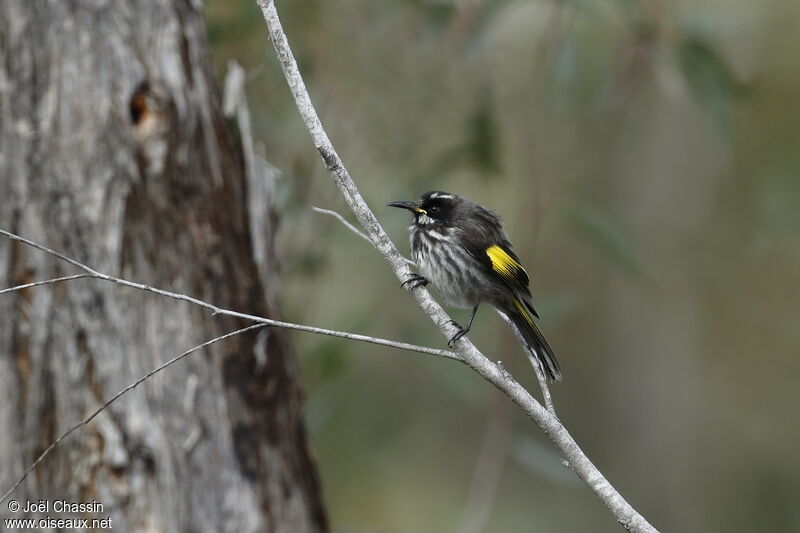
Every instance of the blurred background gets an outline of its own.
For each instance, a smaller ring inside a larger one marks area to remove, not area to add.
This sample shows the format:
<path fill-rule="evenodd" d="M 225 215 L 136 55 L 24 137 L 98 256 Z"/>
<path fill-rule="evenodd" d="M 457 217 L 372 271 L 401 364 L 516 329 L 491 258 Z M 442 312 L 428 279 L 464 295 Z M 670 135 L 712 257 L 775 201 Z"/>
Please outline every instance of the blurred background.
<path fill-rule="evenodd" d="M 800 293 L 800 115 L 796 104 L 800 88 L 800 4 L 794 0 L 639 0 L 338 0 L 283 0 L 277 7 L 324 125 L 369 204 L 403 252 L 407 251 L 408 214 L 384 206 L 387 201 L 411 199 L 430 189 L 459 192 L 497 210 L 529 271 L 542 328 L 560 359 L 566 380 L 552 388 L 559 416 L 598 468 L 661 531 L 704 532 L 800 531 L 800 423 L 798 297 Z M 341 533 L 585 531 L 619 531 L 619 526 L 587 487 L 561 465 L 554 447 L 539 429 L 465 366 L 435 358 L 298 333 L 293 340 L 303 365 L 308 421 L 334 530 Z M 207 22 L 220 78 L 234 59 L 248 70 L 247 92 L 258 154 L 280 171 L 273 184 L 279 202 L 283 309 L 288 320 L 439 347 L 446 344 L 371 247 L 313 205 L 349 214 L 301 123 L 271 49 L 259 9 L 253 0 L 208 1 Z M 488 308 L 480 310 L 470 340 L 534 391 L 535 376 L 508 328 Z"/>

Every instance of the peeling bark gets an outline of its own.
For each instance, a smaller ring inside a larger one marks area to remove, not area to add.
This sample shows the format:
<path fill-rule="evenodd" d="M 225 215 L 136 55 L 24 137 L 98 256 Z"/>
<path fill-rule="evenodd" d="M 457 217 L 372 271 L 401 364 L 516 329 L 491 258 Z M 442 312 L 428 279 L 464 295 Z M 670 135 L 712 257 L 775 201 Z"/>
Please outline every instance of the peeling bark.
<path fill-rule="evenodd" d="M 189 1 L 85 2 L 32 0 L 0 3 L 0 227 L 42 243 L 110 274 L 189 294 L 223 307 L 279 319 L 273 296 L 276 272 L 256 265 L 252 243 L 273 243 L 274 213 L 262 209 L 262 220 L 252 220 L 241 146 L 235 143 L 222 116 L 217 84 L 212 75 L 200 3 Z M 315 468 L 309 453 L 302 417 L 302 398 L 296 364 L 283 329 L 266 329 L 233 338 L 184 360 L 102 413 L 88 428 L 62 444 L 13 495 L 16 500 L 97 500 L 119 528 L 141 531 L 244 531 L 315 532 L 328 530 Z M 56 436 L 122 388 L 164 360 L 210 338 L 246 325 L 231 317 L 216 317 L 183 303 L 87 278 L 0 296 L 0 444 L 0 486 L 8 487 Z M 0 288 L 72 273 L 62 262 L 15 242 L 0 241 Z M 272 249 L 259 250 L 273 266 Z"/>

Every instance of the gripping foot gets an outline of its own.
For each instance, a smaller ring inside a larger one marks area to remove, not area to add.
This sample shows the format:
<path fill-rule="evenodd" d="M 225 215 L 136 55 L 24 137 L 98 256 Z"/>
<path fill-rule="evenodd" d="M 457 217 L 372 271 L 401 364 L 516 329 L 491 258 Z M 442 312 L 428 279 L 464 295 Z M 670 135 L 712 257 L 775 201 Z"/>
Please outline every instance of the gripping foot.
<path fill-rule="evenodd" d="M 413 290 L 420 286 L 426 286 L 429 284 L 429 280 L 423 276 L 416 274 L 412 274 L 408 279 L 401 284 L 401 287 L 408 285 L 408 290 Z"/>
<path fill-rule="evenodd" d="M 469 323 L 464 327 L 460 326 L 457 322 L 451 320 L 450 322 L 460 330 L 448 341 L 448 347 L 453 348 L 454 344 L 461 338 L 467 334 L 470 330 L 479 306 L 477 304 L 473 309 L 470 318 Z"/>
<path fill-rule="evenodd" d="M 448 342 L 448 347 L 453 349 L 454 344 L 461 338 L 467 334 L 470 330 L 470 326 L 464 327 L 460 326 L 459 324 L 454 321 L 450 321 L 453 325 L 459 328 L 459 330 Z"/>

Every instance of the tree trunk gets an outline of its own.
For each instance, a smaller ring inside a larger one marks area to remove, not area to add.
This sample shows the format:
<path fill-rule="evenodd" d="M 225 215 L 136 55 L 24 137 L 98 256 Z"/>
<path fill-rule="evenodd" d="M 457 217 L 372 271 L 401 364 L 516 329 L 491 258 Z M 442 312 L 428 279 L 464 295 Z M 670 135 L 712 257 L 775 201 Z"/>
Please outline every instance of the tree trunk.
<path fill-rule="evenodd" d="M 272 242 L 276 219 L 268 208 L 258 221 L 248 210 L 248 187 L 240 144 L 221 115 L 218 89 L 211 68 L 200 2 L 190 0 L 84 1 L 25 0 L 0 3 L 0 227 L 39 242 L 106 273 L 187 294 L 238 311 L 277 318 Z M 297 369 L 284 330 L 262 329 L 227 340 L 194 354 L 138 387 L 60 445 L 11 497 L 19 502 L 50 500 L 49 513 L 11 513 L 4 503 L 0 517 L 58 517 L 51 504 L 56 500 L 102 503 L 103 512 L 80 515 L 84 518 L 110 517 L 115 528 L 133 531 L 231 531 L 314 532 L 327 530 L 316 471 L 307 447 Z M 192 305 L 98 280 L 84 279 L 0 295 L 0 492 L 4 492 L 53 439 L 132 381 L 169 358 L 211 338 L 247 325 L 231 318 L 214 317 Z M 0 288 L 73 273 L 73 267 L 19 243 L 0 240 Z M 266 264 L 256 265 L 255 256 L 266 256 Z M 266 243 L 266 250 L 255 250 L 252 243 Z"/>

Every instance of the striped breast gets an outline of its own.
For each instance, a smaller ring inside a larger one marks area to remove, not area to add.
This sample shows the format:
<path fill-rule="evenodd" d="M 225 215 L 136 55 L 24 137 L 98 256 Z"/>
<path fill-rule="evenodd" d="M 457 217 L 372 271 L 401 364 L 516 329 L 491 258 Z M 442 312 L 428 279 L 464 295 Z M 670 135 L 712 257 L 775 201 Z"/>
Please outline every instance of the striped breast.
<path fill-rule="evenodd" d="M 415 225 L 411 227 L 410 239 L 412 254 L 421 275 L 425 277 L 450 305 L 461 308 L 471 308 L 481 302 L 479 288 L 485 283 L 479 263 L 458 243 L 454 228 L 431 227 Z"/>

